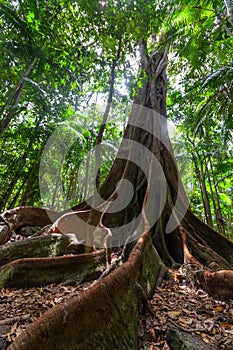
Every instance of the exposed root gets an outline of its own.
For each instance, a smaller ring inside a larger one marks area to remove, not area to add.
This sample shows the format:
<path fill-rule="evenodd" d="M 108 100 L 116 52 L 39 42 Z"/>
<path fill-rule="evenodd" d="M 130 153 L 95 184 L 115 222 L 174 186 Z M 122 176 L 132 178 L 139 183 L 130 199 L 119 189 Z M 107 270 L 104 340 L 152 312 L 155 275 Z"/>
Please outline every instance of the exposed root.
<path fill-rule="evenodd" d="M 233 299 L 233 270 L 217 270 L 215 269 L 219 269 L 219 265 L 214 262 L 212 262 L 209 266 L 213 268 L 215 271 L 211 271 L 203 266 L 190 252 L 187 245 L 186 237 L 186 233 L 184 229 L 180 226 L 180 231 L 182 238 L 184 254 L 184 267 L 185 273 L 187 280 L 191 283 L 192 287 L 196 287 L 201 288 L 207 292 L 210 295 L 216 299 L 228 301 Z"/>

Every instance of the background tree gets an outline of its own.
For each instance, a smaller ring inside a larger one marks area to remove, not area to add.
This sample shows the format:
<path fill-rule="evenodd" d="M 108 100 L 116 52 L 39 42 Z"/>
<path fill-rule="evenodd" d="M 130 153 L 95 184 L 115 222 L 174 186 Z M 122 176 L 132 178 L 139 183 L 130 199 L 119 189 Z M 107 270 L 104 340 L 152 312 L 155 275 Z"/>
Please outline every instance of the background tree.
<path fill-rule="evenodd" d="M 232 178 L 230 169 L 232 160 L 232 63 L 231 55 L 232 35 L 232 25 L 225 2 L 207 2 L 187 5 L 183 11 L 179 11 L 175 16 L 175 28 L 179 27 L 183 34 L 184 42 L 177 41 L 178 53 L 174 52 L 174 61 L 170 64 L 172 91 L 168 98 L 168 105 L 173 119 L 179 126 L 183 134 L 188 153 L 192 155 L 194 173 L 197 177 L 198 189 L 201 190 L 200 195 L 194 190 L 191 200 L 191 206 L 195 213 L 201 216 L 209 224 L 223 233 L 232 234 L 232 214 L 231 210 Z M 174 79 L 174 72 L 178 74 Z M 219 159 L 223 159 L 220 166 Z M 181 27 L 185 20 L 186 25 Z"/>
<path fill-rule="evenodd" d="M 174 97 L 182 97 L 188 84 L 195 87 L 189 92 L 189 96 L 195 95 L 196 100 L 201 103 L 197 93 L 201 78 L 210 89 L 215 89 L 210 85 L 214 71 L 220 71 L 219 60 L 214 61 L 208 78 L 203 70 L 212 55 L 208 45 L 213 40 L 215 46 L 219 39 L 229 58 L 230 55 L 231 24 L 224 16 L 225 7 L 207 1 L 190 5 L 185 1 L 180 4 L 170 1 L 166 2 L 166 7 L 150 2 L 139 1 L 135 2 L 108 3 L 95 1 L 90 4 L 81 2 L 77 5 L 63 4 L 58 8 L 62 23 L 53 42 L 48 33 L 48 41 L 40 42 L 41 37 L 47 37 L 46 26 L 43 36 L 36 32 L 41 50 L 47 47 L 53 49 L 53 54 L 48 50 L 55 63 L 62 71 L 69 72 L 72 52 L 81 63 L 74 71 L 81 76 L 82 88 L 78 93 L 79 103 L 83 102 L 81 96 L 95 86 L 95 79 L 103 83 L 103 88 L 99 90 L 106 94 L 108 83 L 111 79 L 109 72 L 118 51 L 120 39 L 122 54 L 118 61 L 118 70 L 115 74 L 115 84 L 130 71 L 130 67 L 126 62 L 133 54 L 138 55 L 137 48 L 139 44 L 141 67 L 134 88 L 131 92 L 137 104 L 150 109 L 166 118 L 166 88 L 167 84 L 166 73 L 168 46 L 172 55 L 181 67 L 179 72 L 185 83 L 180 89 L 182 93 L 173 92 L 170 105 L 175 106 Z M 162 260 L 170 267 L 183 262 L 185 250 L 181 247 L 187 245 L 191 250 L 195 261 L 207 266 L 214 262 L 220 267 L 229 269 L 232 263 L 231 246 L 227 241 L 202 223 L 188 210 L 184 218 L 175 209 L 178 201 L 183 208 L 186 197 L 179 182 L 179 173 L 176 168 L 166 128 L 166 121 L 159 127 L 151 117 L 151 130 L 158 130 L 158 134 L 151 135 L 148 131 L 129 125 L 143 116 L 133 110 L 129 122 L 123 138 L 138 142 L 156 156 L 162 167 L 167 183 L 167 190 L 164 209 L 156 224 L 151 225 L 145 205 L 152 196 L 152 208 L 162 207 L 160 189 L 154 186 L 157 175 L 149 165 L 149 177 L 145 178 L 143 172 L 132 162 L 117 158 L 109 174 L 100 189 L 101 196 L 106 200 L 115 199 L 117 182 L 122 179 L 130 180 L 136 190 L 128 207 L 115 215 L 91 209 L 91 224 L 113 229 L 135 220 L 135 225 L 124 237 L 125 242 L 137 231 L 137 237 L 150 226 L 154 244 Z M 21 208 L 2 214 L 3 222 L 2 241 L 8 240 L 11 230 L 26 224 L 38 224 L 38 216 L 42 225 L 49 224 L 49 219 L 38 215 L 43 211 L 30 208 Z M 200 182 L 203 187 L 204 201 L 208 223 L 212 225 L 210 201 L 207 197 L 207 178 L 212 198 L 217 185 L 210 180 L 214 177 L 214 168 L 209 155 L 207 159 L 199 152 L 194 155 L 198 160 L 197 166 L 200 171 Z M 30 24 L 33 16 L 32 27 L 40 28 L 35 11 L 28 17 L 28 5 L 26 1 L 15 8 L 1 4 L 4 22 L 9 14 Z M 207 141 L 212 141 L 211 134 L 212 120 L 205 116 L 198 115 L 194 132 L 194 142 L 190 136 L 190 145 L 195 145 L 196 135 L 202 128 L 208 135 Z M 59 87 L 68 84 L 61 79 L 58 87 L 54 81 L 55 93 L 50 103 L 53 107 L 64 95 Z M 218 86 L 211 99 L 222 98 L 232 90 L 230 83 L 224 90 Z M 24 185 L 29 186 L 24 176 L 17 188 L 13 177 L 9 188 L 16 188 L 18 197 L 18 192 L 26 193 Z M 181 219 L 181 225 L 169 235 L 164 234 L 172 217 L 178 225 Z M 62 42 L 66 39 L 67 49 L 60 54 L 56 55 L 56 44 L 59 37 Z M 53 226 L 51 230 L 57 232 L 64 221 L 68 222 L 67 231 L 71 230 L 67 217 L 62 217 Z M 82 39 L 80 44 L 84 51 L 77 57 L 76 52 L 77 36 Z M 32 77 L 25 77 L 20 84 L 20 93 L 17 97 L 17 104 L 24 86 L 24 81 L 29 82 Z M 73 104 L 69 103 L 62 116 L 66 118 L 73 109 Z M 89 206 L 84 202 L 75 208 L 89 211 Z M 194 103 L 190 107 L 189 118 L 194 119 L 192 114 L 196 107 Z M 70 91 L 65 94 L 68 102 L 74 97 Z M 207 48 L 202 56 L 196 54 L 203 46 Z M 14 119 L 7 114 L 6 120 L 13 124 Z M 216 214 L 221 208 L 216 200 Z M 113 241 L 117 242 L 119 237 L 113 234 Z M 208 101 L 201 110 L 202 114 L 208 105 Z M 74 46 L 70 39 L 74 33 Z M 186 121 L 192 131 L 193 124 Z M 27 219 L 21 219 L 27 211 Z M 15 84 L 12 91 L 19 90 Z M 10 25 L 15 25 L 10 16 Z M 198 248 L 201 243 L 204 253 Z M 2 108 L 6 113 L 6 102 Z M 21 119 L 17 117 L 17 128 Z M 45 3 L 45 10 L 51 9 Z M 64 213 L 54 213 L 55 217 Z M 142 212 L 142 220 L 137 219 Z M 88 26 L 88 35 L 84 30 Z M 184 97 L 187 104 L 188 95 Z M 213 91 L 208 89 L 207 95 Z M 217 99 L 216 106 L 221 102 Z M 193 262 L 193 257 L 187 256 Z M 226 42 L 223 35 L 227 35 Z M 104 79 L 100 78 L 100 71 Z"/>

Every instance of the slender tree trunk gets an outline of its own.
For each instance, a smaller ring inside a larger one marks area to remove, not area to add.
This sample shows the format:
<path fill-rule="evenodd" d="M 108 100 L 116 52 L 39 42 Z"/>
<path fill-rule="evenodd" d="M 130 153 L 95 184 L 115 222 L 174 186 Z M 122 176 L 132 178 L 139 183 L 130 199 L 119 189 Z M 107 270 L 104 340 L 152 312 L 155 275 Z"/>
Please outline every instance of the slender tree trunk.
<path fill-rule="evenodd" d="M 205 172 L 203 168 L 203 162 L 199 154 L 198 157 L 200 161 L 200 171 L 201 183 L 201 187 L 203 192 L 203 196 L 206 210 L 207 217 L 206 218 L 207 220 L 207 224 L 211 227 L 213 227 L 213 224 L 211 211 L 209 197 L 206 185 L 206 181 Z"/>
<path fill-rule="evenodd" d="M 114 93 L 115 75 L 117 64 L 120 58 L 121 52 L 121 39 L 119 39 L 118 48 L 117 52 L 116 57 L 113 61 L 111 70 L 111 74 L 110 87 L 108 97 L 107 104 L 103 117 L 100 127 L 98 135 L 97 134 L 96 145 L 97 145 L 101 144 L 103 137 L 104 133 L 112 102 Z M 96 188 L 99 189 L 100 183 L 100 170 L 101 158 L 100 149 L 98 146 L 96 149 Z"/>
<path fill-rule="evenodd" d="M 37 154 L 37 160 L 35 160 L 28 174 L 27 179 L 25 186 L 25 187 L 21 196 L 20 203 L 20 205 L 24 205 L 28 198 L 28 193 L 30 197 L 30 191 L 32 188 L 34 179 L 34 175 L 37 167 L 38 167 L 38 161 L 40 158 L 43 148 L 40 148 Z M 30 146 L 31 148 L 31 145 Z"/>
<path fill-rule="evenodd" d="M 25 185 L 27 181 L 27 177 L 25 177 L 22 181 L 22 183 L 17 191 L 9 205 L 9 208 L 13 208 L 15 206 L 18 199 L 20 195 L 20 193 Z"/>
<path fill-rule="evenodd" d="M 198 163 L 196 157 L 196 156 L 193 152 L 192 157 L 194 164 L 196 172 L 197 178 L 199 185 L 199 187 L 201 194 L 202 201 L 205 217 L 207 223 L 208 218 L 207 207 L 206 208 L 206 203 L 204 195 L 204 191 L 202 187 L 202 179 Z"/>
<path fill-rule="evenodd" d="M 211 179 L 209 167 L 209 165 L 206 158 L 204 159 L 205 167 L 205 173 L 207 174 L 208 184 L 209 184 L 211 200 L 213 205 L 215 217 L 216 218 L 218 217 L 218 213 L 217 209 L 216 202 L 213 189 L 213 181 Z M 219 232 L 223 233 L 219 224 L 217 220 L 217 228 Z M 208 160 L 210 159 L 208 156 Z M 212 223 L 213 223 L 213 219 L 212 219 Z M 212 217 L 212 215 L 211 214 L 211 219 Z"/>
<path fill-rule="evenodd" d="M 1 199 L 0 208 L 1 211 L 5 206 L 6 208 L 6 204 L 14 189 L 17 183 L 19 178 L 18 179 L 18 174 L 16 174 L 12 180 L 9 186 L 4 194 Z"/>
<path fill-rule="evenodd" d="M 219 231 L 220 232 L 222 232 L 225 236 L 226 231 L 225 230 L 224 219 L 222 213 L 220 202 L 217 185 L 217 182 L 214 174 L 213 165 L 211 158 L 209 157 L 210 168 L 211 170 L 213 180 L 213 184 L 215 191 L 215 195 L 217 204 L 215 204 L 216 212 L 216 219 Z"/>
<path fill-rule="evenodd" d="M 10 123 L 12 118 L 15 114 L 11 112 L 6 113 L 5 117 L 4 114 L 5 111 L 7 106 L 12 106 L 16 107 L 18 104 L 21 97 L 23 88 L 24 88 L 25 82 L 23 79 L 20 79 L 19 83 L 18 83 L 10 94 L 5 103 L 0 109 L 0 115 L 2 118 L 2 120 L 0 120 L 0 133 L 1 133 L 8 128 L 9 123 Z M 28 78 L 31 72 L 35 66 L 38 61 L 38 57 L 35 57 L 24 74 L 22 75 L 26 78 Z"/>

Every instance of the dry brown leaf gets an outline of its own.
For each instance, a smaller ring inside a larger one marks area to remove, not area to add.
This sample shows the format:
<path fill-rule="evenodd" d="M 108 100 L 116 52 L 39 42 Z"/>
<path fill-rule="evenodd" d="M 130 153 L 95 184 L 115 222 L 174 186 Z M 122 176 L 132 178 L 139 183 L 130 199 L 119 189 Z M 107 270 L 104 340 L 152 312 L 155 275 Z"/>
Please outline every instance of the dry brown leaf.
<path fill-rule="evenodd" d="M 16 330 L 15 332 L 16 336 L 18 336 L 23 332 L 23 328 L 19 325 Z"/>
<path fill-rule="evenodd" d="M 149 331 L 153 338 L 156 340 L 156 334 L 154 329 L 152 328 L 150 328 Z"/>
<path fill-rule="evenodd" d="M 223 306 L 221 305 L 217 305 L 219 306 L 214 307 L 214 310 L 217 312 L 222 312 L 223 310 Z"/>
<path fill-rule="evenodd" d="M 202 332 L 199 332 L 200 336 L 203 338 L 207 337 L 206 336 L 206 334 Z"/>
<path fill-rule="evenodd" d="M 186 325 L 191 325 L 194 321 L 194 319 L 193 318 L 181 317 L 179 318 L 179 322 L 180 322 Z"/>
<path fill-rule="evenodd" d="M 189 310 L 185 308 L 183 308 L 182 311 L 183 312 L 189 315 L 193 313 Z"/>
<path fill-rule="evenodd" d="M 202 336 L 202 340 L 206 343 L 209 344 L 210 342 L 208 338 L 207 339 L 206 334 L 203 338 Z"/>
<path fill-rule="evenodd" d="M 178 273 L 174 270 L 171 275 L 172 275 L 173 280 L 176 282 L 180 281 L 179 280 L 179 274 L 176 274 Z"/>
<path fill-rule="evenodd" d="M 226 322 L 220 322 L 221 326 L 222 326 L 227 329 L 233 329 L 233 325 Z"/>
<path fill-rule="evenodd" d="M 170 311 L 169 310 L 168 315 L 171 319 L 175 319 L 181 315 L 182 311 L 180 310 L 178 311 Z"/>
<path fill-rule="evenodd" d="M 211 332 L 212 335 L 215 335 L 217 332 L 216 327 L 213 327 L 213 328 Z"/>
<path fill-rule="evenodd" d="M 197 300 L 192 298 L 191 299 L 190 297 L 189 302 L 196 304 L 197 304 Z"/>

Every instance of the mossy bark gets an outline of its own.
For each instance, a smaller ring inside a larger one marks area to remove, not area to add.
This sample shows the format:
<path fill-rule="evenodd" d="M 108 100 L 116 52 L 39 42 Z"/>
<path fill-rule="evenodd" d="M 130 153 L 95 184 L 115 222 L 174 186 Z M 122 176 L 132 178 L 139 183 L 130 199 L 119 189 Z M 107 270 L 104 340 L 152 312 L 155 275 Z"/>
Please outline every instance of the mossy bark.
<path fill-rule="evenodd" d="M 25 331 L 15 340 L 8 350 L 84 350 L 88 349 L 107 350 L 134 350 L 138 349 L 138 327 L 137 329 L 138 308 L 142 301 L 142 294 L 138 292 L 138 284 L 144 295 L 151 295 L 155 289 L 161 262 L 155 250 L 149 233 L 145 233 L 136 244 L 131 253 L 127 261 L 114 271 L 92 287 L 83 292 L 81 295 L 73 298 L 64 304 L 58 305 L 44 314 L 35 322 L 27 327 Z"/>
<path fill-rule="evenodd" d="M 185 262 L 186 256 L 182 236 L 183 230 L 187 236 L 186 247 L 192 251 L 191 260 L 204 268 L 204 284 L 208 279 L 212 282 L 209 287 L 216 285 L 214 281 L 222 282 L 226 276 L 229 283 L 233 284 L 232 273 L 224 273 L 211 275 L 205 272 L 212 262 L 230 270 L 233 264 L 233 243 L 218 234 L 192 214 L 187 205 L 187 200 L 176 164 L 168 134 L 166 116 L 166 88 L 167 84 L 166 69 L 168 61 L 166 47 L 162 52 L 158 49 L 148 55 L 146 43 L 142 41 L 141 50 L 143 55 L 142 64 L 142 76 L 146 77 L 143 88 L 139 90 L 134 103 L 141 106 L 138 111 L 133 107 L 129 122 L 124 135 L 124 140 L 134 141 L 150 151 L 151 156 L 145 157 L 149 170 L 148 178 L 137 164 L 130 160 L 131 155 L 138 156 L 133 148 L 129 149 L 128 158 L 121 157 L 121 152 L 125 153 L 124 142 L 120 148 L 118 155 L 107 178 L 99 191 L 101 198 L 110 201 L 109 206 L 114 205 L 114 199 L 118 182 L 123 179 L 131 183 L 135 191 L 129 204 L 117 213 L 95 212 L 90 223 L 87 218 L 83 220 L 95 226 L 102 224 L 113 231 L 112 241 L 114 245 L 126 240 L 139 229 L 145 232 L 150 232 L 153 244 L 147 254 L 140 247 L 130 253 L 141 257 L 136 260 L 137 269 L 133 268 L 130 259 L 111 274 L 103 279 L 95 288 L 93 292 L 84 295 L 81 304 L 77 303 L 77 299 L 68 305 L 61 306 L 49 314 L 34 327 L 29 328 L 10 349 L 20 350 L 43 349 L 67 349 L 67 340 L 70 344 L 69 349 L 83 349 L 103 346 L 102 349 L 136 349 L 135 340 L 135 327 L 132 334 L 129 326 L 135 326 L 135 321 L 131 321 L 129 315 L 135 319 L 137 314 L 136 307 L 138 284 L 143 288 L 153 285 L 158 275 L 159 267 L 158 260 L 162 260 L 165 265 L 173 267 Z M 11 230 L 26 224 L 38 225 L 38 221 L 49 223 L 47 213 L 41 209 L 25 208 L 3 213 L 0 234 L 0 242 L 4 243 L 9 238 Z M 73 215 L 60 217 L 66 213 L 51 213 L 55 222 L 52 228 L 53 232 L 62 232 L 61 227 L 65 226 L 69 231 L 69 219 Z M 166 180 L 166 195 L 160 191 L 161 187 L 161 182 L 156 171 L 151 167 L 153 156 L 159 163 Z M 114 229 L 135 220 L 135 224 L 130 231 L 122 229 L 119 235 L 114 233 Z M 164 206 L 157 221 L 151 225 L 149 214 L 153 214 L 153 210 Z M 78 212 L 88 214 L 89 206 L 84 202 L 72 209 Z M 167 233 L 166 229 L 171 217 L 176 221 L 177 226 Z M 21 264 L 25 272 L 29 272 L 32 266 L 30 262 L 24 260 Z M 80 316 L 84 325 L 77 338 L 77 331 L 82 328 L 74 328 Z M 187 208 L 187 212 L 180 216 L 179 210 L 175 210 L 177 203 L 181 203 L 179 209 Z M 147 264 L 150 258 L 156 252 L 156 264 Z M 148 213 L 145 209 L 149 195 L 152 199 Z M 55 273 L 56 262 L 60 262 L 59 258 L 54 257 L 52 273 Z M 150 130 L 145 129 L 145 122 L 149 119 Z M 123 331 L 130 332 L 122 339 L 120 338 Z M 77 227 L 77 235 L 85 233 Z M 140 271 L 141 275 L 137 279 L 135 271 Z M 152 291 L 146 289 L 145 292 L 148 296 Z M 48 263 L 43 273 L 47 275 Z M 92 329 L 97 329 L 92 338 Z M 156 276 L 150 279 L 150 272 Z M 26 277 L 22 282 L 27 285 Z M 137 220 L 142 213 L 142 220 Z M 22 276 L 16 266 L 17 273 Z M 159 114 L 163 118 L 156 118 Z M 97 317 L 98 326 L 94 317 Z M 73 232 L 72 221 L 70 225 Z M 123 297 L 126 302 L 122 304 Z M 113 308 L 112 315 L 109 311 Z"/>
<path fill-rule="evenodd" d="M 50 235 L 44 235 L 36 237 L 25 239 L 25 240 L 8 243 L 0 247 L 0 266 L 4 265 L 12 261 L 24 258 L 34 258 L 47 257 L 60 256 L 68 254 L 78 254 L 84 252 L 84 247 L 82 243 L 77 241 L 76 236 L 72 234 L 66 235 L 52 234 Z"/>
<path fill-rule="evenodd" d="M 69 256 L 46 258 L 26 258 L 13 261 L 5 265 L 0 268 L 0 288 L 7 287 L 23 288 L 26 287 L 41 286 L 53 283 L 60 283 L 79 284 L 82 282 L 98 278 L 106 267 L 106 254 L 104 250 L 90 254 L 84 254 Z"/>

